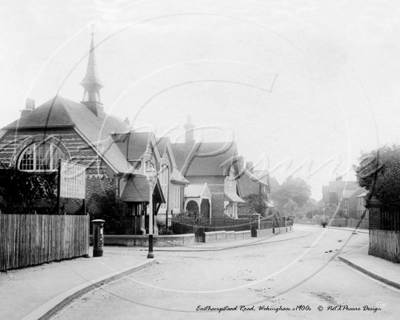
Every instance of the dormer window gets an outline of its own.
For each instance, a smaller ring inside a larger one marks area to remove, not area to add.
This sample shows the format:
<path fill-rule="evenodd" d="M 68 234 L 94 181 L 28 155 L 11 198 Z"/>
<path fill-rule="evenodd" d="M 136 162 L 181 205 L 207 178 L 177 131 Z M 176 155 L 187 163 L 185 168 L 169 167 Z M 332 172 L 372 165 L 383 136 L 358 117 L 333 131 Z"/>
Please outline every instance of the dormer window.
<path fill-rule="evenodd" d="M 38 142 L 30 145 L 24 149 L 20 155 L 18 163 L 18 169 L 22 171 L 34 172 L 35 171 L 41 172 L 48 171 L 56 171 L 58 167 L 58 160 L 66 158 L 64 154 L 55 144 L 48 142 Z"/>

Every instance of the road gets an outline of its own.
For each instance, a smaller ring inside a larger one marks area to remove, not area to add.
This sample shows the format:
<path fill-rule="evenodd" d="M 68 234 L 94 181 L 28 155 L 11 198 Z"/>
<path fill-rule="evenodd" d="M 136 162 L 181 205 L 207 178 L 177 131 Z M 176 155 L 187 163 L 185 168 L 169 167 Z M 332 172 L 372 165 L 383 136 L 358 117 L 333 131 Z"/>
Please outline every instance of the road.
<path fill-rule="evenodd" d="M 337 256 L 360 248 L 368 244 L 368 234 L 362 233 L 355 234 L 343 230 L 296 226 L 294 232 L 301 234 L 309 233 L 307 237 L 273 243 L 267 242 L 249 246 L 220 251 L 192 252 L 155 252 L 158 263 L 148 268 L 96 290 L 77 300 L 58 314 L 54 316 L 53 320 L 84 319 L 261 319 L 273 318 L 280 319 L 397 319 L 399 310 L 400 292 L 376 281 L 354 270 L 339 260 Z M 318 307 L 324 308 L 319 312 Z"/>

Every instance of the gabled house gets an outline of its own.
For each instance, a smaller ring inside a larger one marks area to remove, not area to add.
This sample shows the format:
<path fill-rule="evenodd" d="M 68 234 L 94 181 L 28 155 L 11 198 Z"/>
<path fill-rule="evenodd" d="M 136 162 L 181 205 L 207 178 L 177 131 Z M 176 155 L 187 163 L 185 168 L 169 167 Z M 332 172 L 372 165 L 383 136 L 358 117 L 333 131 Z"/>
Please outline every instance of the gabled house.
<path fill-rule="evenodd" d="M 130 164 L 131 169 L 130 173 L 126 175 L 126 179 L 121 179 L 120 195 L 121 199 L 129 205 L 133 219 L 131 219 L 132 228 L 138 229 L 137 222 L 137 218 L 141 219 L 140 222 L 140 230 L 144 231 L 145 222 L 143 217 L 146 213 L 147 207 L 149 200 L 149 189 L 146 178 L 146 169 L 149 164 L 158 172 L 158 177 L 154 194 L 157 205 L 153 207 L 153 214 L 157 216 L 157 220 L 163 222 L 166 226 L 170 225 L 170 220 L 173 213 L 177 214 L 183 212 L 183 199 L 184 189 L 189 183 L 178 170 L 177 167 L 169 138 L 156 139 L 152 132 L 138 132 L 132 131 L 124 133 L 116 133 L 112 134 L 113 139 Z M 157 227 L 155 224 L 155 234 L 157 234 Z"/>
<path fill-rule="evenodd" d="M 181 173 L 178 168 L 172 148 L 171 142 L 168 137 L 157 138 L 157 144 L 161 157 L 161 168 L 160 179 L 163 192 L 166 197 L 166 203 L 162 204 L 158 214 L 158 220 L 165 222 L 166 226 L 169 226 L 172 218 L 172 214 L 178 214 L 184 212 L 184 189 L 190 183 Z"/>
<path fill-rule="evenodd" d="M 211 210 L 213 218 L 227 216 L 233 218 L 237 218 L 237 204 L 245 202 L 240 196 L 238 181 L 240 170 L 238 160 L 238 153 L 235 141 L 219 142 L 195 142 L 193 133 L 194 129 L 189 117 L 188 122 L 185 126 L 186 131 L 184 143 L 176 143 L 171 146 L 173 150 L 178 168 L 185 178 L 189 180 L 191 185 L 203 186 L 206 182 L 211 194 Z M 196 190 L 202 190 L 199 186 Z"/>
<path fill-rule="evenodd" d="M 150 187 L 147 181 L 146 172 L 147 168 L 152 167 L 159 172 L 161 168 L 161 157 L 156 144 L 154 134 L 149 132 L 141 133 L 131 131 L 123 133 L 114 133 L 110 135 L 128 162 L 131 169 L 119 181 L 119 198 L 128 204 L 133 223 L 130 227 L 137 233 L 137 229 L 140 229 L 142 233 L 146 233 L 145 228 L 145 216 L 148 215 L 147 210 L 148 204 L 150 200 Z M 159 179 L 157 179 L 154 189 L 153 195 L 154 205 L 152 214 L 156 215 L 161 205 L 166 202 Z M 155 234 L 157 234 L 157 229 L 155 225 Z"/>

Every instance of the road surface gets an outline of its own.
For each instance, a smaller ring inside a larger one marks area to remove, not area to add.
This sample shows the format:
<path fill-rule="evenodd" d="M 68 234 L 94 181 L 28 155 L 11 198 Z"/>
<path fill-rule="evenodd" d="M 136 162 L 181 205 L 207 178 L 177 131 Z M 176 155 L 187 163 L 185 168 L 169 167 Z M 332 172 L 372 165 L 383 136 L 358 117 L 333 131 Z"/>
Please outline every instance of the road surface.
<path fill-rule="evenodd" d="M 260 243 L 255 245 L 220 251 L 192 252 L 155 252 L 157 264 L 133 274 L 126 278 L 100 288 L 77 300 L 52 318 L 56 320 L 93 319 L 275 319 L 397 319 L 400 308 L 400 292 L 376 281 L 355 270 L 338 260 L 337 255 L 356 250 L 368 244 L 368 234 L 342 230 L 295 226 L 294 232 L 301 234 L 309 233 L 308 236 L 286 241 Z M 280 239 L 275 235 L 274 240 Z"/>

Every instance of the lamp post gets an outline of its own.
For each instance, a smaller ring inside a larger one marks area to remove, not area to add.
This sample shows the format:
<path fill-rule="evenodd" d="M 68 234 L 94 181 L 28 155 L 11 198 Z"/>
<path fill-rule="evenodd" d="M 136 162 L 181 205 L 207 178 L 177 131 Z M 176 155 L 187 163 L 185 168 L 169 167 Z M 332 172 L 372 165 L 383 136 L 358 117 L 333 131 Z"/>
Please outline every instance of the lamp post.
<path fill-rule="evenodd" d="M 153 249 L 153 198 L 152 196 L 154 187 L 156 183 L 157 179 L 157 172 L 154 167 L 150 162 L 147 167 L 146 172 L 147 182 L 149 186 L 149 249 L 147 257 L 148 259 L 154 258 Z"/>

